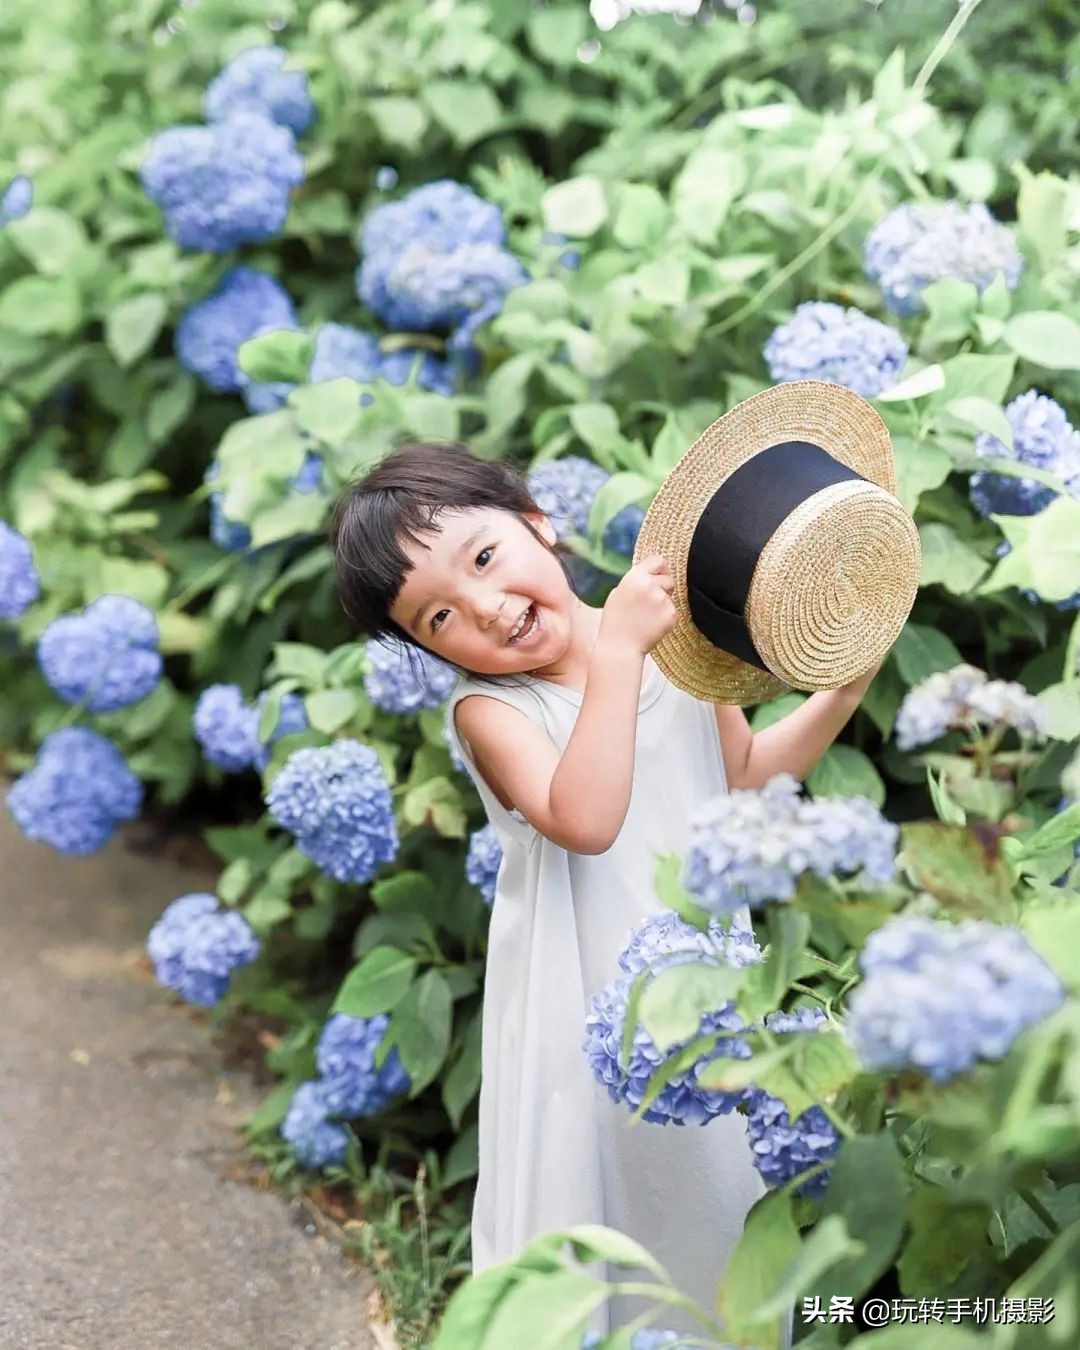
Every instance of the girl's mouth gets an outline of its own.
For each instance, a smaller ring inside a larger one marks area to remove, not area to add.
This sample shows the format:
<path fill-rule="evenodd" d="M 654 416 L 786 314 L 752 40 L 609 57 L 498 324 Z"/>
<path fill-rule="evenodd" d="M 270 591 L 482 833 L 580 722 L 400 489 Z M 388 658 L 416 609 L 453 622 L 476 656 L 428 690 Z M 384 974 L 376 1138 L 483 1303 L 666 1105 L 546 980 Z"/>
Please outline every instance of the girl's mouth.
<path fill-rule="evenodd" d="M 524 645 L 530 642 L 540 630 L 540 620 L 538 612 L 534 604 L 530 604 L 524 624 L 517 636 L 509 639 L 507 645 Z"/>

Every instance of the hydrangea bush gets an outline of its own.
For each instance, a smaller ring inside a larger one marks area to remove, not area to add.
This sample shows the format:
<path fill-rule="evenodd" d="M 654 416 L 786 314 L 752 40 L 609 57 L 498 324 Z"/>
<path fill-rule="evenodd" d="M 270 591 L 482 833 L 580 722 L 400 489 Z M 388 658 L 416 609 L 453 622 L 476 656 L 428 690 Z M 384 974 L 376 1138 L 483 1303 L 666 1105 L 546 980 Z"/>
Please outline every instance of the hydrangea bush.
<path fill-rule="evenodd" d="M 863 4 L 684 6 L 680 17 L 542 6 L 301 6 L 272 40 L 235 4 L 185 7 L 180 26 L 144 12 L 106 13 L 91 52 L 75 6 L 14 0 L 0 78 L 0 741 L 12 778 L 7 809 L 28 838 L 77 857 L 101 849 L 142 806 L 199 812 L 223 868 L 211 906 L 173 929 L 159 979 L 222 1018 L 247 1005 L 285 1023 L 267 1061 L 282 1081 L 251 1126 L 252 1143 L 279 1171 L 330 1166 L 355 1176 L 380 1128 L 441 1150 L 445 1187 L 465 1186 L 475 1169 L 484 934 L 501 857 L 443 720 L 453 673 L 355 638 L 335 597 L 324 531 L 337 491 L 400 438 L 460 440 L 519 466 L 570 551 L 573 586 L 597 605 L 630 565 L 645 509 L 685 449 L 723 410 L 775 380 L 832 379 L 873 400 L 893 436 L 898 495 L 919 524 L 925 569 L 913 614 L 847 730 L 806 779 L 703 804 L 686 857 L 667 861 L 656 888 L 671 917 L 644 926 L 616 963 L 592 1048 L 627 1108 L 706 1121 L 718 1101 L 739 1101 L 768 1191 L 721 1298 L 732 1340 L 754 1344 L 754 1307 L 781 1286 L 769 1233 L 800 1231 L 811 1270 L 841 1222 L 901 1288 L 915 1295 L 933 1231 L 999 1294 L 1034 1269 L 1052 1296 L 1072 1221 L 1064 1156 L 1076 1141 L 1070 1023 L 1077 987 L 1058 954 L 1076 947 L 1075 746 L 1080 735 L 1075 373 L 1078 357 L 1074 84 L 1062 78 L 1053 16 L 981 7 L 965 65 L 940 52 L 928 92 L 912 78 L 941 35 L 888 5 L 867 25 Z M 1066 992 L 1054 1009 L 1050 982 L 997 937 L 964 957 L 965 988 L 989 991 L 1010 951 L 1019 987 L 1041 991 L 1038 1018 L 998 1028 L 996 1006 L 949 1005 L 948 1045 L 980 1050 L 968 1067 L 942 1082 L 920 1068 L 917 1018 L 895 1018 L 904 1062 L 860 1063 L 847 1019 L 883 974 L 861 963 L 877 932 L 909 918 L 1019 932 Z M 695 1011 L 692 1062 L 664 1082 L 681 973 L 719 959 L 731 994 Z M 343 1054 L 375 1115 L 346 1116 L 315 1051 L 330 1025 L 351 1030 Z M 965 1168 L 985 1157 L 1030 1163 L 1028 1198 L 1004 1169 L 958 1204 Z M 893 1239 L 866 1232 L 858 1200 L 865 1175 L 894 1198 Z M 795 692 L 748 713 L 758 731 L 802 700 Z M 629 994 L 638 979 L 649 986 L 624 1046 Z M 123 602 L 117 626 L 87 622 L 103 600 Z M 1018 1065 L 1048 1066 L 1019 1098 Z M 994 58 L 1003 34 L 1025 77 Z"/>

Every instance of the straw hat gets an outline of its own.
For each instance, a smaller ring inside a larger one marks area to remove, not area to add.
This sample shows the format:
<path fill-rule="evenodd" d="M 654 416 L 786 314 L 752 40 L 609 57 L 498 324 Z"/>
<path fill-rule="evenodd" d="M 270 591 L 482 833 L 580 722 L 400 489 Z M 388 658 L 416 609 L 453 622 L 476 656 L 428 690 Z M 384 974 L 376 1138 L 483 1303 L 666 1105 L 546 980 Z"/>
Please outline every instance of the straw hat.
<path fill-rule="evenodd" d="M 649 653 L 671 682 L 702 700 L 746 705 L 765 701 L 788 690 L 834 689 L 859 677 L 881 659 L 899 635 L 913 606 L 921 568 L 920 541 L 914 522 L 895 495 L 896 479 L 889 433 L 871 404 L 842 386 L 815 380 L 783 383 L 743 401 L 712 424 L 673 467 L 649 507 L 636 542 L 634 562 L 656 552 L 665 558 L 673 575 L 679 622 Z"/>

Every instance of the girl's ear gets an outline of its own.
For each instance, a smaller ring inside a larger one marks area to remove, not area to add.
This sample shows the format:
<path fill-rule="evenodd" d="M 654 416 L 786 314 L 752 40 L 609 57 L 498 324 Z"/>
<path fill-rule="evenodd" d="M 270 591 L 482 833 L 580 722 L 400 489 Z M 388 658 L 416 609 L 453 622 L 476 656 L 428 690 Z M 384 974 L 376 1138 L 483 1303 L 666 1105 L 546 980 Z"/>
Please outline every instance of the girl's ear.
<path fill-rule="evenodd" d="M 534 512 L 525 512 L 524 517 L 537 531 L 547 544 L 553 546 L 557 541 L 557 535 L 553 525 L 545 513 L 538 511 Z"/>

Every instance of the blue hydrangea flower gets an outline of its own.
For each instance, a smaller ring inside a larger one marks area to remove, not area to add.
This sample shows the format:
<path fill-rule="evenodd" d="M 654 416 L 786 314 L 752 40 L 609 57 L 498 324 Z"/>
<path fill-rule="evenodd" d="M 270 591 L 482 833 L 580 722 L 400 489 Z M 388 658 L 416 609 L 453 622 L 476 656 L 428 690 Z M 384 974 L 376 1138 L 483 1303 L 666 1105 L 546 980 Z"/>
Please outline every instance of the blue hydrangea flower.
<path fill-rule="evenodd" d="M 851 878 L 858 887 L 886 886 L 893 879 L 899 829 L 864 797 L 800 798 L 800 783 L 789 773 L 775 774 L 761 791 L 738 789 L 718 796 L 697 810 L 691 820 L 692 838 L 683 869 L 682 883 L 702 907 L 725 914 L 745 903 L 755 908 L 771 901 L 788 901 L 794 896 L 799 876 L 808 871 L 822 878 L 833 876 Z"/>
<path fill-rule="evenodd" d="M 43 631 L 37 645 L 37 660 L 48 684 L 62 698 L 74 704 L 85 699 L 85 707 L 92 713 L 111 712 L 145 698 L 160 680 L 163 662 L 158 646 L 158 629 L 153 611 L 139 601 L 124 595 L 102 595 L 82 611 L 55 619 Z"/>
<path fill-rule="evenodd" d="M 884 218 L 868 235 L 863 255 L 866 274 L 881 286 L 887 307 L 897 314 L 912 315 L 923 307 L 922 290 L 939 279 L 953 278 L 976 285 L 980 295 L 1000 273 L 1009 289 L 1016 288 L 1023 270 L 1023 259 L 1008 228 L 996 221 L 982 202 L 963 207 L 951 202 L 937 205 L 902 205 Z"/>
<path fill-rule="evenodd" d="M 1080 432 L 1073 428 L 1061 406 L 1050 398 L 1032 388 L 1011 401 L 1004 411 L 1015 433 L 1013 450 L 989 433 L 979 433 L 972 446 L 976 454 L 1014 460 L 1052 473 L 1061 478 L 1071 495 L 1080 497 Z M 1057 494 L 1054 489 L 1033 479 L 1006 476 L 992 471 L 977 470 L 971 475 L 968 493 L 977 511 L 984 517 L 993 514 L 1026 516 L 1035 514 L 1046 508 Z"/>
<path fill-rule="evenodd" d="M 506 233 L 500 210 L 453 180 L 439 180 L 417 189 L 399 201 L 377 207 L 365 220 L 361 234 L 362 262 L 356 273 L 357 295 L 393 330 L 451 330 L 451 348 L 467 351 L 477 328 L 500 310 L 506 291 L 529 280 L 517 259 L 504 249 Z"/>
<path fill-rule="evenodd" d="M 369 639 L 365 651 L 370 668 L 364 677 L 364 687 L 374 706 L 393 713 L 406 714 L 439 706 L 449 696 L 457 677 L 454 669 L 424 649 L 403 644 L 393 637 Z"/>
<path fill-rule="evenodd" d="M 489 823 L 471 834 L 465 865 L 465 874 L 468 881 L 480 890 L 484 903 L 489 907 L 493 905 L 498 872 L 502 859 L 502 850 L 493 826 Z"/>
<path fill-rule="evenodd" d="M 229 269 L 210 296 L 190 307 L 179 320 L 176 336 L 176 353 L 183 367 L 219 392 L 240 392 L 252 382 L 237 362 L 240 345 L 252 338 L 274 331 L 299 329 L 298 319 L 290 298 L 278 281 L 267 273 L 248 266 L 237 266 Z"/>
<path fill-rule="evenodd" d="M 1012 728 L 1025 737 L 1045 738 L 1045 716 L 1039 701 L 1015 681 L 989 680 L 984 672 L 967 664 L 961 664 L 946 672 L 936 672 L 909 690 L 898 711 L 894 729 L 898 749 L 908 750 L 937 739 L 951 728 L 963 728 L 977 732 L 997 723 Z"/>
<path fill-rule="evenodd" d="M 754 1165 L 769 1189 L 780 1187 L 811 1167 L 834 1158 L 842 1142 L 840 1135 L 820 1106 L 811 1105 L 792 1122 L 782 1100 L 760 1089 L 752 1088 L 747 1095 L 747 1135 Z M 795 1189 L 797 1195 L 820 1199 L 827 1188 L 832 1171 L 822 1171 Z"/>
<path fill-rule="evenodd" d="M 323 1028 L 316 1050 L 316 1063 L 322 1077 L 320 1083 L 322 1100 L 331 1115 L 350 1119 L 378 1114 L 396 1097 L 409 1091 L 412 1082 L 400 1061 L 396 1047 L 391 1048 L 382 1066 L 376 1070 L 375 1055 L 389 1025 L 389 1016 L 381 1013 L 364 1019 L 338 1012 L 330 1017 Z"/>
<path fill-rule="evenodd" d="M 0 230 L 13 221 L 26 215 L 32 207 L 34 191 L 32 181 L 24 175 L 18 175 L 10 180 L 0 197 Z"/>
<path fill-rule="evenodd" d="M 1004 1055 L 1022 1031 L 1049 1016 L 1064 1002 L 1065 991 L 1055 974 L 1018 929 L 972 919 L 955 924 L 914 916 L 899 916 L 890 920 L 869 936 L 859 960 L 865 977 L 850 997 L 846 1029 L 863 1068 L 886 1070 L 909 1067 L 924 1071 L 933 1081 L 944 1082 L 971 1068 L 979 1060 L 995 1060 Z"/>
<path fill-rule="evenodd" d="M 1052 602 L 1055 609 L 1061 612 L 1070 612 L 1080 609 L 1080 589 L 1073 594 L 1059 601 Z M 1029 588 L 1019 587 L 1019 593 L 1030 605 L 1040 605 L 1044 603 L 1043 599 L 1033 590 Z M 995 549 L 995 557 L 1002 558 L 1012 551 L 1012 544 L 1007 540 L 1001 540 Z"/>
<path fill-rule="evenodd" d="M 210 538 L 225 552 L 251 551 L 252 556 L 261 553 L 262 549 L 250 550 L 252 536 L 250 528 L 244 523 L 231 520 L 224 513 L 225 494 L 221 492 L 211 492 L 209 498 L 211 513 Z M 322 485 L 324 462 L 319 454 L 309 450 L 295 478 L 286 483 L 292 491 L 306 493 L 317 490 Z M 208 467 L 204 475 L 204 483 L 214 483 L 220 476 L 220 466 L 215 459 Z"/>
<path fill-rule="evenodd" d="M 259 742 L 253 761 L 254 767 L 260 772 L 264 772 L 269 763 L 272 746 L 283 736 L 300 733 L 309 729 L 309 723 L 303 698 L 299 695 L 290 692 L 283 695 L 279 708 L 278 718 L 274 728 L 265 742 Z M 255 719 L 256 733 L 268 693 L 264 692 L 259 697 L 255 706 Z"/>
<path fill-rule="evenodd" d="M 618 957 L 618 965 L 623 974 L 632 978 L 649 968 L 656 972 L 665 966 L 689 956 L 704 960 L 721 958 L 734 968 L 760 963 L 763 955 L 751 929 L 745 926 L 739 915 L 734 916 L 727 929 L 716 918 L 709 921 L 708 929 L 703 932 L 685 920 L 676 911 L 668 910 L 649 916 L 631 934 Z"/>
<path fill-rule="evenodd" d="M 374 180 L 376 188 L 380 191 L 389 191 L 396 185 L 399 179 L 398 171 L 391 165 L 382 165 L 377 168 Z"/>
<path fill-rule="evenodd" d="M 203 690 L 196 704 L 193 716 L 193 730 L 205 758 L 227 772 L 234 773 L 248 769 L 258 751 L 258 713 L 245 702 L 240 687 L 235 684 L 216 683 Z"/>
<path fill-rule="evenodd" d="M 612 475 L 593 461 L 581 456 L 571 455 L 541 463 L 527 476 L 527 485 L 539 509 L 548 515 L 559 541 L 576 534 L 588 539 L 588 519 L 597 493 Z M 603 537 L 604 546 L 626 557 L 632 557 L 645 512 L 639 505 L 631 504 L 621 510 L 608 524 Z M 583 559 L 575 557 L 566 561 L 576 590 L 581 593 L 589 593 L 597 588 L 604 574 Z"/>
<path fill-rule="evenodd" d="M 788 1012 L 774 1011 L 765 1017 L 764 1024 L 767 1029 L 778 1034 L 820 1030 L 828 1021 L 823 1009 L 819 1007 L 800 1006 Z"/>
<path fill-rule="evenodd" d="M 320 1083 L 310 1080 L 298 1086 L 280 1129 L 281 1136 L 292 1145 L 301 1164 L 310 1168 L 340 1164 L 345 1158 L 348 1145 L 348 1135 L 344 1127 L 329 1121 Z"/>
<path fill-rule="evenodd" d="M 638 1110 L 654 1072 L 689 1042 L 684 1041 L 660 1051 L 641 1023 L 635 1030 L 632 1050 L 625 1071 L 619 1060 L 629 992 L 636 976 L 648 966 L 654 973 L 678 963 L 701 960 L 740 966 L 762 959 L 758 949 L 747 944 L 745 930 L 734 928 L 727 934 L 720 930 L 705 936 L 670 911 L 647 920 L 631 934 L 618 959 L 620 973 L 591 999 L 586 1019 L 585 1052 L 594 1076 L 614 1101 Z M 703 1066 L 720 1057 L 747 1058 L 751 1054 L 747 1041 L 739 1035 L 723 1036 L 712 1050 L 701 1056 L 691 1068 L 672 1077 L 642 1117 L 657 1124 L 702 1125 L 736 1107 L 745 1095 L 741 1089 L 730 1093 L 706 1090 L 698 1086 L 697 1075 Z M 732 1001 L 701 1016 L 697 1034 L 745 1029 Z M 668 937 L 672 945 L 665 949 L 661 944 Z"/>
<path fill-rule="evenodd" d="M 173 902 L 164 912 L 149 934 L 147 946 L 159 982 L 177 992 L 188 1002 L 205 1008 L 216 1004 L 226 992 L 234 970 L 255 960 L 260 950 L 259 941 L 244 917 L 235 911 L 221 909 L 215 896 L 205 893 L 190 893 Z"/>
<path fill-rule="evenodd" d="M 244 243 L 262 242 L 276 237 L 284 227 L 293 188 L 305 181 L 304 159 L 296 150 L 292 131 L 259 113 L 239 110 L 225 121 L 205 126 L 174 126 L 155 136 L 140 171 L 145 193 L 164 211 L 166 233 L 182 247 L 222 254 Z"/>
<path fill-rule="evenodd" d="M 341 739 L 326 747 L 304 748 L 293 753 L 274 779 L 265 800 L 275 821 L 295 836 L 297 848 L 328 875 L 341 882 L 368 882 L 382 864 L 393 860 L 397 853 L 398 839 L 391 794 L 379 757 L 372 748 L 351 739 Z"/>
<path fill-rule="evenodd" d="M 895 384 L 908 355 L 908 345 L 896 330 L 866 315 L 856 308 L 825 302 L 808 302 L 799 305 L 788 322 L 776 328 L 766 343 L 764 354 L 772 379 L 779 381 L 812 379 L 840 384 L 866 398 L 873 397 Z"/>
<path fill-rule="evenodd" d="M 24 536 L 0 519 L 0 620 L 8 620 L 18 617 L 38 597 L 40 590 L 40 577 L 34 565 L 30 543 Z"/>
<path fill-rule="evenodd" d="M 309 94 L 307 75 L 300 71 L 282 70 L 287 53 L 276 45 L 248 48 L 234 57 L 210 83 L 205 91 L 203 104 L 205 120 L 212 123 L 225 121 L 239 110 L 259 113 L 299 135 L 308 130 L 316 112 Z"/>
<path fill-rule="evenodd" d="M 308 380 L 313 384 L 348 376 L 363 384 L 380 377 L 399 387 L 408 379 L 417 355 L 421 358 L 417 381 L 421 388 L 448 396 L 453 393 L 453 376 L 449 366 L 431 353 L 408 347 L 392 353 L 383 354 L 374 335 L 343 324 L 325 322 L 316 333 L 314 353 Z M 365 392 L 360 399 L 362 406 L 372 402 L 372 396 Z"/>
<path fill-rule="evenodd" d="M 84 857 L 102 847 L 113 834 L 118 823 L 136 817 L 141 805 L 143 792 L 141 781 L 131 772 L 118 748 L 96 732 L 82 727 L 66 727 L 50 733 L 41 744 L 34 765 L 15 782 L 7 796 L 7 808 L 25 835 L 65 854 Z"/>

